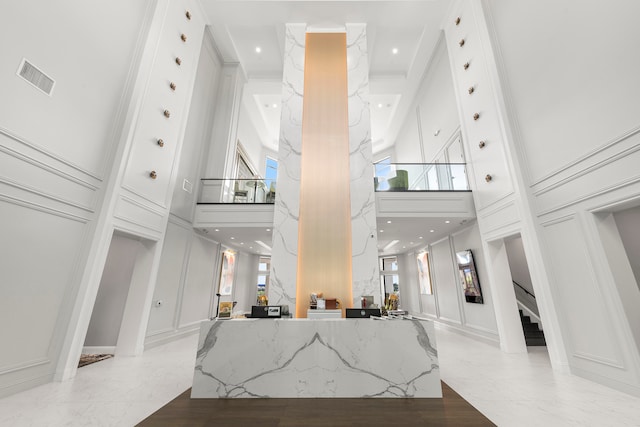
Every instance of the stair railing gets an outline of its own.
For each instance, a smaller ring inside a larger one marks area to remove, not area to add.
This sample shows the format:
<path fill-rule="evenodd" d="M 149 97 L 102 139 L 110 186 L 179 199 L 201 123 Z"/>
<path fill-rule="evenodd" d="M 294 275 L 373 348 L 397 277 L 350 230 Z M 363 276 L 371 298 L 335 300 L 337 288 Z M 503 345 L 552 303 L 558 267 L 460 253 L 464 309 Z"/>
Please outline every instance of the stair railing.
<path fill-rule="evenodd" d="M 529 291 L 521 285 L 515 281 L 513 280 L 512 279 L 512 283 L 517 286 L 521 289 L 527 294 L 534 298 L 534 299 L 536 298 L 534 294 Z"/>
<path fill-rule="evenodd" d="M 543 324 L 540 317 L 527 307 L 519 301 L 516 300 L 518 307 L 522 310 L 525 315 L 529 316 L 533 319 L 538 323 L 540 330 L 544 330 L 543 328 Z"/>

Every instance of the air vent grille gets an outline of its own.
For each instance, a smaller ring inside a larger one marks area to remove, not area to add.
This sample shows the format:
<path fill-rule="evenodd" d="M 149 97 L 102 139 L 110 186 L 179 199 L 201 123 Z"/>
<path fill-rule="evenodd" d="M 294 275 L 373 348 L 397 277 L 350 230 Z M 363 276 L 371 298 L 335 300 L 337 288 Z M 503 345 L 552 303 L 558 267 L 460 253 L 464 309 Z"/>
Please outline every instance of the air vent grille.
<path fill-rule="evenodd" d="M 24 58 L 18 70 L 18 75 L 34 86 L 50 96 L 52 93 L 55 83 L 56 82 Z"/>

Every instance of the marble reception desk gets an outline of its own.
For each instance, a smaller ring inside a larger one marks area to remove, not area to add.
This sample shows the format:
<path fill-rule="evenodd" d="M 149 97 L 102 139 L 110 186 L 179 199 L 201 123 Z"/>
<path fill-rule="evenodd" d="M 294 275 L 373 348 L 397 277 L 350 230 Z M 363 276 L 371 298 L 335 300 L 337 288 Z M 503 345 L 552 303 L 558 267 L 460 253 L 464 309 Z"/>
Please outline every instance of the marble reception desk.
<path fill-rule="evenodd" d="M 205 321 L 201 326 L 191 398 L 221 398 L 364 397 L 431 398 L 442 397 L 439 368 L 433 323 L 425 320 L 326 319 L 322 320 L 296 319 L 241 319 Z"/>

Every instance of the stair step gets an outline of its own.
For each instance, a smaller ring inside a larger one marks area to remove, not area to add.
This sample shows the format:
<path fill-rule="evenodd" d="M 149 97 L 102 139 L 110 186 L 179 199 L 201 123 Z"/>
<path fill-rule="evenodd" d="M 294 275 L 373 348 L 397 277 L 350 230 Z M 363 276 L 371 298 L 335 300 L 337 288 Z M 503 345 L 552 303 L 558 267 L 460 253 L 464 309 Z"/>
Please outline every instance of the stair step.
<path fill-rule="evenodd" d="M 544 338 L 544 334 L 543 331 L 538 331 L 525 331 L 525 339 L 530 338 Z"/>
<path fill-rule="evenodd" d="M 544 338 L 533 338 L 531 339 L 526 339 L 526 345 L 529 346 L 546 346 L 546 342 Z"/>
<path fill-rule="evenodd" d="M 528 331 L 538 331 L 540 330 L 538 324 L 536 323 L 532 323 L 528 324 L 523 324 L 523 330 Z"/>

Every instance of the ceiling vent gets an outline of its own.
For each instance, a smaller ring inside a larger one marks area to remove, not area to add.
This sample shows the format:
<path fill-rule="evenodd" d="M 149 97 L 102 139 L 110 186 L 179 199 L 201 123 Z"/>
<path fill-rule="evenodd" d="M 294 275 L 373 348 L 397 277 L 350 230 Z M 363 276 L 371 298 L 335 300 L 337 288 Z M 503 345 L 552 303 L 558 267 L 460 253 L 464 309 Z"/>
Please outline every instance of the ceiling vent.
<path fill-rule="evenodd" d="M 48 95 L 51 96 L 55 83 L 56 82 L 24 58 L 19 67 L 17 74 L 32 85 Z"/>

